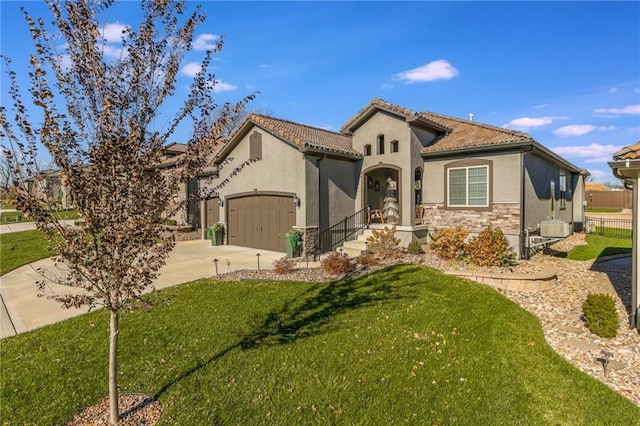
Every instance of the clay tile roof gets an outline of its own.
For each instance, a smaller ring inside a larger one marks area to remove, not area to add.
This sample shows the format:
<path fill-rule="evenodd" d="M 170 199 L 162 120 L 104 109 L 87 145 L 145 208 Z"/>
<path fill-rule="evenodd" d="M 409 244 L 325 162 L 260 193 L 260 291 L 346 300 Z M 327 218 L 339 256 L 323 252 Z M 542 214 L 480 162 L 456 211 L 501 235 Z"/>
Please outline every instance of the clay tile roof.
<path fill-rule="evenodd" d="M 431 144 L 423 149 L 422 152 L 439 152 L 443 151 L 477 147 L 494 146 L 513 143 L 529 141 L 533 140 L 530 136 L 524 133 L 471 121 L 429 112 L 421 112 L 420 116 L 432 122 L 438 123 L 442 126 L 452 130 L 436 140 Z"/>
<path fill-rule="evenodd" d="M 183 153 L 187 151 L 187 144 L 175 142 L 173 142 L 165 147 L 163 150 L 167 152 L 178 153 Z"/>
<path fill-rule="evenodd" d="M 640 159 L 640 141 L 632 145 L 628 146 L 617 152 L 613 156 L 614 160 L 617 161 L 628 160 L 626 159 L 633 160 Z"/>
<path fill-rule="evenodd" d="M 360 156 L 363 155 L 352 148 L 352 142 L 350 136 L 345 135 L 326 130 L 272 117 L 256 114 L 252 114 L 248 117 L 253 122 L 279 137 L 303 149 L 308 149 L 333 152 L 340 154 Z"/>
<path fill-rule="evenodd" d="M 414 117 L 418 116 L 418 113 L 412 110 L 399 106 L 378 98 L 375 98 L 359 111 L 349 120 L 342 126 L 341 131 L 343 133 L 348 133 L 355 124 L 365 117 L 375 109 L 380 109 L 395 113 L 408 119 Z"/>

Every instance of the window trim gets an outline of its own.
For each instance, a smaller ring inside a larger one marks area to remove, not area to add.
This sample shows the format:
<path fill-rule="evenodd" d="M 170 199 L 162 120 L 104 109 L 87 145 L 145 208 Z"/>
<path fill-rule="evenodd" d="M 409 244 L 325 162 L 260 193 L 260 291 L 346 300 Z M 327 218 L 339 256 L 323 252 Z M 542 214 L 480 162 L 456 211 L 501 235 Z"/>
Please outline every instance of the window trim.
<path fill-rule="evenodd" d="M 444 201 L 445 209 L 450 210 L 483 211 L 493 211 L 493 161 L 480 159 L 466 159 L 449 163 L 444 165 Z M 487 175 L 486 188 L 487 190 L 486 205 L 450 205 L 450 192 L 449 187 L 450 175 L 450 171 L 463 169 L 467 170 L 465 174 L 466 196 L 466 201 L 468 204 L 468 169 L 481 168 L 483 167 L 487 169 Z"/>

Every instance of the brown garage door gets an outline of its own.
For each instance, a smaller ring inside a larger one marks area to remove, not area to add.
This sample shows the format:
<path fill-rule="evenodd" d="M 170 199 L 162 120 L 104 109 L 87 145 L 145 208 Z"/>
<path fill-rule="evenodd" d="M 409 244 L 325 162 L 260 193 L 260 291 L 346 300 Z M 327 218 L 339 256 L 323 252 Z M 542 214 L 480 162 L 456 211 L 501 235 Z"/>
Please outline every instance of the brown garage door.
<path fill-rule="evenodd" d="M 295 208 L 292 197 L 271 195 L 257 195 L 231 199 L 228 202 L 228 244 L 283 252 L 285 250 L 284 239 L 281 237 L 295 225 Z"/>

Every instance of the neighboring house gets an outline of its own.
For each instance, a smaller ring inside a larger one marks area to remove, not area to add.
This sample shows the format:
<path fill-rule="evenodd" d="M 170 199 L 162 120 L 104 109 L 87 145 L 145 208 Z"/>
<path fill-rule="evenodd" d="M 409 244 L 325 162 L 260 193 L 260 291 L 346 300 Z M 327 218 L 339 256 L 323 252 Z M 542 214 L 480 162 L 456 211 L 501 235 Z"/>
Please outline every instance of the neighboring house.
<path fill-rule="evenodd" d="M 627 189 L 633 190 L 632 238 L 633 243 L 632 256 L 632 296 L 629 319 L 631 327 L 640 329 L 640 283 L 638 275 L 638 265 L 640 261 L 638 256 L 638 252 L 640 245 L 640 238 L 638 230 L 640 229 L 640 195 L 638 185 L 638 181 L 640 177 L 640 141 L 632 145 L 624 148 L 620 151 L 614 154 L 613 161 L 608 163 L 616 177 L 622 179 Z"/>
<path fill-rule="evenodd" d="M 198 190 L 198 180 L 195 178 L 183 183 L 173 191 L 174 205 L 179 206 L 167 219 L 172 219 L 176 221 L 178 225 L 190 225 L 196 229 L 200 229 L 200 206 L 198 201 L 190 201 L 182 205 L 188 197 L 196 194 Z M 162 162 L 156 167 L 166 170 L 168 174 L 175 168 L 177 163 L 181 157 L 187 150 L 187 145 L 175 142 L 166 146 L 162 151 L 163 157 Z"/>
<path fill-rule="evenodd" d="M 474 234 L 491 225 L 502 229 L 518 254 L 524 254 L 529 244 L 528 234 L 536 232 L 544 221 L 555 221 L 563 225 L 560 234 L 581 229 L 584 221 L 584 177 L 588 174 L 552 152 L 526 134 L 470 121 L 427 112 L 416 112 L 375 98 L 344 125 L 339 133 L 251 113 L 230 136 L 215 160 L 220 176 L 200 185 L 217 188 L 217 199 L 210 200 L 202 207 L 203 223 L 223 222 L 226 226 L 228 244 L 282 251 L 284 246 L 282 235 L 293 227 L 304 230 L 306 246 L 311 245 L 319 232 L 369 206 L 374 210 L 397 211 L 397 234 L 405 246 L 413 239 L 424 240 L 435 229 L 460 225 Z M 253 161 L 240 171 L 235 170 L 248 160 Z M 395 204 L 389 205 L 389 193 L 393 196 Z M 395 191 L 387 191 L 390 184 Z"/>
<path fill-rule="evenodd" d="M 45 170 L 40 172 L 35 176 L 26 180 L 28 190 L 33 193 L 38 193 L 41 198 L 46 200 L 51 205 L 59 209 L 67 209 L 73 207 L 68 187 L 60 170 Z"/>

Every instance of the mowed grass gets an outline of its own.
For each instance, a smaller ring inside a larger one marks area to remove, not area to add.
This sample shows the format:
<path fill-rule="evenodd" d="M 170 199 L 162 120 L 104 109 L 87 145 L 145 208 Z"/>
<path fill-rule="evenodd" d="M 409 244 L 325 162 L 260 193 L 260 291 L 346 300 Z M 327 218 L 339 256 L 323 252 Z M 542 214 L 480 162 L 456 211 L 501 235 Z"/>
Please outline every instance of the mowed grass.
<path fill-rule="evenodd" d="M 571 366 L 546 344 L 537 319 L 492 289 L 420 266 L 397 266 L 368 275 L 329 283 L 269 282 L 221 282 L 202 280 L 164 290 L 151 311 L 134 310 L 121 317 L 120 386 L 122 390 L 154 394 L 164 406 L 161 425 L 237 424 L 258 425 L 338 424 L 353 425 L 414 424 L 517 425 L 638 424 L 640 409 L 599 382 Z M 79 410 L 107 396 L 108 314 L 100 311 L 1 341 L 3 424 L 64 424 Z"/>
<path fill-rule="evenodd" d="M 622 254 L 632 254 L 632 240 L 628 238 L 607 237 L 593 234 L 587 234 L 585 238 L 587 245 L 577 246 L 568 252 L 561 252 L 559 256 L 575 260 L 588 260 L 603 257 Z"/>
<path fill-rule="evenodd" d="M 53 254 L 50 248 L 51 244 L 46 238 L 43 233 L 37 230 L 31 230 L 13 233 L 0 234 L 0 276 L 12 270 L 29 263 L 45 258 L 49 257 Z"/>

